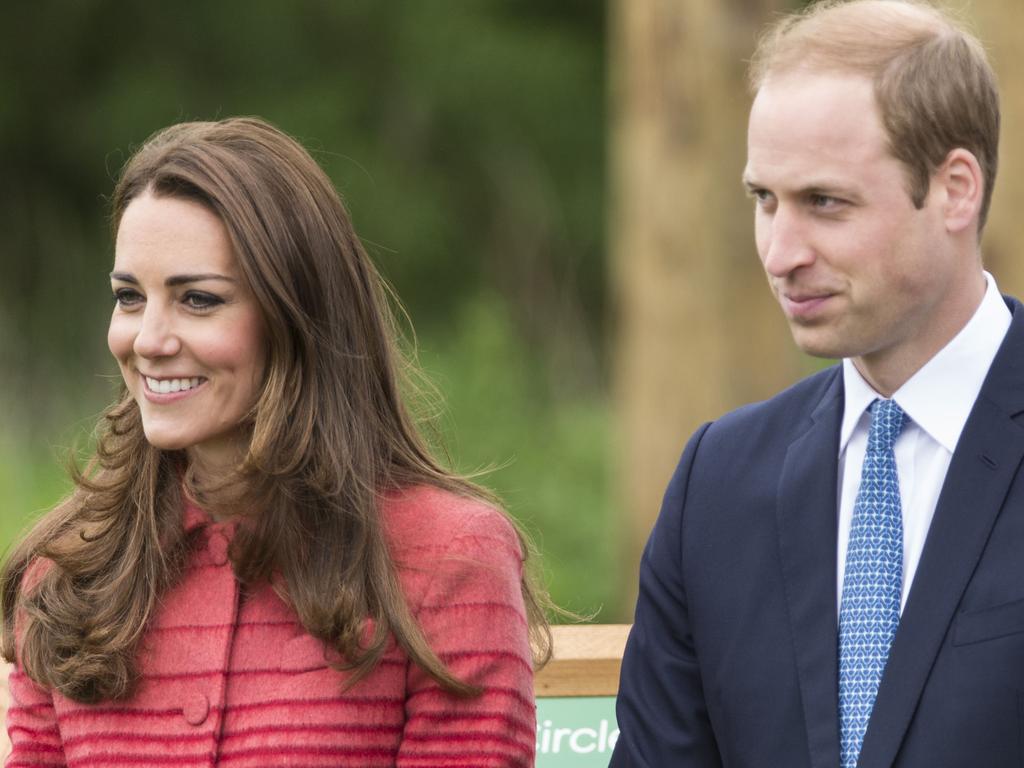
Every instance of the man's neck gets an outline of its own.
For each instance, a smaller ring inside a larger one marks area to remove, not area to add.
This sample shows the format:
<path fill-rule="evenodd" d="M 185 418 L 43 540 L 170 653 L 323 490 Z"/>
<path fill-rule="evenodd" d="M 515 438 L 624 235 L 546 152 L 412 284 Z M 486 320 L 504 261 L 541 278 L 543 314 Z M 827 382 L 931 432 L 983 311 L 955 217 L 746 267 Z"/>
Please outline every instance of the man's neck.
<path fill-rule="evenodd" d="M 853 363 L 861 375 L 875 391 L 884 397 L 890 397 L 956 337 L 970 321 L 982 303 L 987 287 L 984 273 L 979 270 L 971 290 L 964 290 L 962 299 L 945 314 L 940 324 L 923 329 L 918 338 L 880 351 L 852 358 Z"/>

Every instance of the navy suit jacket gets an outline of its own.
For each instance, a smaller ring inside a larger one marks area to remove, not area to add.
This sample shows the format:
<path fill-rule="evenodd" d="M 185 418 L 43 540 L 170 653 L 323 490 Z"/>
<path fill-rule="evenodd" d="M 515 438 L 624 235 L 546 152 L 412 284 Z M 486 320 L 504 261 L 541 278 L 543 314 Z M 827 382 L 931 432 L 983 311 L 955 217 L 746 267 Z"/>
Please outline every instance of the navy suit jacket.
<path fill-rule="evenodd" d="M 617 712 L 621 734 L 610 765 L 658 768 L 838 768 L 836 543 L 838 441 L 844 401 L 841 369 L 838 365 L 809 378 L 768 401 L 740 409 L 697 431 L 684 451 L 643 556 L 636 614 L 623 662 Z M 867 728 L 859 765 L 874 768 L 1022 768 L 1024 762 L 1024 316 L 1022 305 L 1008 299 L 1014 317 L 954 452 Z"/>

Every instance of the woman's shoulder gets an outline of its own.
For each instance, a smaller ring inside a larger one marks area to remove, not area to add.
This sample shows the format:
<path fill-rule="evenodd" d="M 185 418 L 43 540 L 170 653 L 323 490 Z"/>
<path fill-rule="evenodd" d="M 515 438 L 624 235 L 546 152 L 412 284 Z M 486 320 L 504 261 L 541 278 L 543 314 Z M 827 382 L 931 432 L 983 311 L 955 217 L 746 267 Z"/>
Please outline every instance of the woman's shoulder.
<path fill-rule="evenodd" d="M 523 572 L 523 551 L 518 532 L 504 512 L 486 501 L 435 487 L 418 486 L 389 494 L 381 507 L 393 560 L 410 608 L 422 618 L 428 614 L 430 622 L 443 624 L 455 615 L 464 623 L 463 613 L 470 605 L 482 621 L 507 620 L 509 610 L 523 621 L 524 611 L 521 583 Z M 435 627 L 427 632 L 432 637 L 443 628 Z"/>
<path fill-rule="evenodd" d="M 507 582 L 518 592 L 523 566 L 523 553 L 518 533 L 505 513 L 486 501 L 435 487 L 417 486 L 388 494 L 382 506 L 382 515 L 392 557 L 409 598 L 414 605 L 426 588 L 457 584 Z"/>
<path fill-rule="evenodd" d="M 40 556 L 35 556 L 27 565 L 21 578 L 20 591 L 26 595 L 32 593 L 40 584 L 43 580 L 56 566 L 52 559 Z"/>
<path fill-rule="evenodd" d="M 388 492 L 383 499 L 381 510 L 385 529 L 393 548 L 399 550 L 412 546 L 449 548 L 452 544 L 464 539 L 487 538 L 507 544 L 514 543 L 518 551 L 518 536 L 512 524 L 505 513 L 487 501 L 433 486 L 420 485 Z"/>

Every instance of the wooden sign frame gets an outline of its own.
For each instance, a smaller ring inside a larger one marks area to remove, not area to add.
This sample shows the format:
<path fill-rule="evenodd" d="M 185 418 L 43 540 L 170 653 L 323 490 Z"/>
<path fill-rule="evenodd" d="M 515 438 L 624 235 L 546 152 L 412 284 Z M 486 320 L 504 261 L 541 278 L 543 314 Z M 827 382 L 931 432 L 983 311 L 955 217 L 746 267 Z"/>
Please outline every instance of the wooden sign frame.
<path fill-rule="evenodd" d="M 552 660 L 534 676 L 536 697 L 603 696 L 613 696 L 617 694 L 621 661 L 630 625 L 555 625 L 552 629 L 554 643 Z"/>

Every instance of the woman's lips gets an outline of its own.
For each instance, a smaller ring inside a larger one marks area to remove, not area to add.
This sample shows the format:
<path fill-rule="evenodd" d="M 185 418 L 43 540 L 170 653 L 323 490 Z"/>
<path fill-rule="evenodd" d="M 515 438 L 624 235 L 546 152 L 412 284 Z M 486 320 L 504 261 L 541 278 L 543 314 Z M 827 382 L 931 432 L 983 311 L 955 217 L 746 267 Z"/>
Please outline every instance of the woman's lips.
<path fill-rule="evenodd" d="M 148 401 L 155 403 L 164 404 L 178 401 L 190 397 L 202 389 L 208 380 L 203 377 L 154 377 L 140 374 L 143 394 Z"/>

